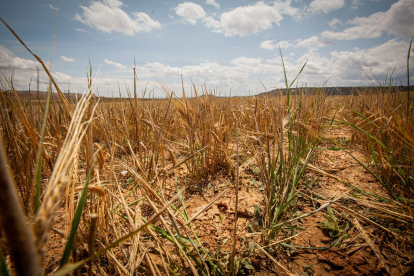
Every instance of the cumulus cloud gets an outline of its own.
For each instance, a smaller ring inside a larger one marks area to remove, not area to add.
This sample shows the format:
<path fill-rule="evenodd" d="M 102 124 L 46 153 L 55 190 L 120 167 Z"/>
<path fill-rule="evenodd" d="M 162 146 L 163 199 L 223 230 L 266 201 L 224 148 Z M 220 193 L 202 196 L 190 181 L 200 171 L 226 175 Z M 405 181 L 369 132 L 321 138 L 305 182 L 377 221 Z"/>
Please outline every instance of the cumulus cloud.
<path fill-rule="evenodd" d="M 221 32 L 220 27 L 221 29 L 221 25 L 219 21 L 214 19 L 212 16 L 208 16 L 203 19 L 204 25 L 208 28 L 212 28 L 216 30 Z"/>
<path fill-rule="evenodd" d="M 395 69 L 393 77 L 400 79 L 404 84 L 406 81 L 405 73 L 406 67 L 406 54 L 408 43 L 397 39 L 391 39 L 380 45 L 367 49 L 354 49 L 354 51 L 332 51 L 329 58 L 323 57 L 317 52 L 309 52 L 297 60 L 298 62 L 308 60 L 304 75 L 305 79 L 309 76 L 313 75 L 318 77 L 323 76 L 328 77 L 333 75 L 334 82 L 329 85 L 362 85 L 360 84 L 371 85 L 377 79 L 381 81 Z M 392 51 L 393 55 L 388 54 Z M 369 79 L 365 78 L 368 74 Z"/>
<path fill-rule="evenodd" d="M 310 38 L 302 40 L 303 39 L 298 39 L 296 45 L 294 46 L 295 48 L 302 47 L 306 48 L 310 50 L 316 50 L 316 49 L 321 47 L 325 47 L 326 45 L 319 41 L 318 37 L 316 36 L 315 36 L 310 37 Z"/>
<path fill-rule="evenodd" d="M 90 33 L 90 32 L 85 30 L 81 28 L 75 28 L 75 30 L 79 32 Z"/>
<path fill-rule="evenodd" d="M 53 72 L 55 73 L 51 73 L 53 77 L 54 80 L 58 83 L 67 84 L 68 82 L 72 83 L 75 82 L 73 78 L 69 75 L 59 72 Z"/>
<path fill-rule="evenodd" d="M 179 4 L 175 9 L 176 14 L 180 16 L 185 20 L 194 26 L 197 22 L 197 20 L 202 19 L 206 17 L 206 14 L 204 10 L 200 5 L 190 2 L 186 2 Z"/>
<path fill-rule="evenodd" d="M 105 59 L 102 61 L 110 65 L 114 66 L 119 69 L 124 69 L 127 67 L 119 63 L 113 61 L 107 60 L 109 59 Z"/>
<path fill-rule="evenodd" d="M 33 60 L 26 59 L 15 56 L 15 55 L 11 50 L 6 47 L 2 45 L 0 45 L 0 69 L 13 69 L 26 70 L 30 70 L 35 71 L 38 66 L 38 62 Z"/>
<path fill-rule="evenodd" d="M 316 50 L 316 49 L 321 47 L 325 47 L 327 43 L 321 42 L 317 36 L 312 36 L 312 37 L 305 39 L 298 39 L 293 42 L 286 41 L 282 41 L 278 43 L 276 43 L 275 40 L 267 40 L 262 42 L 259 48 L 263 48 L 269 50 L 273 50 L 278 48 L 278 44 L 279 44 L 280 48 L 290 48 L 288 47 L 298 48 L 302 47 L 312 51 Z"/>
<path fill-rule="evenodd" d="M 392 35 L 409 39 L 414 32 L 414 6 L 411 0 L 401 0 L 392 5 L 388 11 L 375 13 L 367 17 L 357 17 L 347 22 L 349 24 L 354 26 L 347 28 L 341 32 L 325 31 L 322 33 L 323 37 L 340 40 L 351 40 L 363 38 L 378 38 L 385 32 Z"/>
<path fill-rule="evenodd" d="M 281 48 L 288 48 L 293 45 L 291 43 L 287 41 L 283 41 L 277 42 L 274 40 L 265 40 L 267 41 L 263 41 L 260 45 L 260 49 L 261 48 L 269 50 L 273 50 L 278 48 L 278 44 L 280 47 Z"/>
<path fill-rule="evenodd" d="M 110 33 L 114 31 L 126 34 L 132 36 L 136 33 L 145 32 L 151 32 L 152 30 L 161 28 L 161 24 L 157 21 L 152 19 L 146 13 L 140 12 L 133 12 L 131 16 L 121 9 L 123 3 L 118 0 L 104 0 L 104 2 L 94 1 L 93 0 L 89 6 L 81 6 L 82 12 L 81 14 L 76 14 L 74 19 L 100 31 Z"/>
<path fill-rule="evenodd" d="M 0 61 L 2 60 L 12 58 L 10 57 L 14 56 L 14 54 L 11 50 L 6 47 L 2 45 L 0 45 L 0 57 L 1 57 Z"/>
<path fill-rule="evenodd" d="M 225 36 L 235 36 L 233 35 L 246 36 L 257 32 L 260 30 L 266 30 L 271 28 L 273 23 L 279 24 L 279 23 L 283 18 L 282 14 L 271 6 L 267 5 L 263 2 L 257 2 L 256 4 L 248 6 L 240 7 L 230 11 L 222 14 L 220 18 L 221 24 L 225 31 Z"/>
<path fill-rule="evenodd" d="M 238 57 L 229 62 L 237 66 L 246 66 L 251 67 L 258 66 L 262 63 L 262 59 L 260 58 L 254 58 L 242 57 Z"/>
<path fill-rule="evenodd" d="M 341 9 L 344 5 L 344 0 L 313 0 L 309 5 L 308 11 L 312 13 L 319 13 L 324 12 L 322 13 L 327 13 L 331 11 Z"/>
<path fill-rule="evenodd" d="M 187 22 L 193 25 L 197 24 L 199 20 L 203 22 L 206 27 L 213 29 L 212 32 L 220 33 L 222 32 L 221 25 L 220 21 L 216 20 L 213 16 L 207 16 L 207 14 L 201 6 L 197 4 L 190 2 L 185 2 L 180 4 L 175 8 L 176 14 L 183 18 Z"/>
<path fill-rule="evenodd" d="M 61 10 L 59 8 L 55 7 L 51 4 L 49 4 L 49 7 L 53 10 Z"/>
<path fill-rule="evenodd" d="M 310 86 L 321 85 L 331 76 L 328 85 L 333 86 L 354 85 L 367 84 L 363 70 L 375 81 L 377 77 L 380 81 L 395 68 L 394 76 L 400 78 L 404 84 L 405 80 L 407 42 L 400 39 L 391 39 L 384 43 L 368 49 L 355 49 L 351 51 L 334 51 L 327 55 L 322 55 L 316 51 L 307 51 L 304 55 L 296 57 L 288 55 L 284 56 L 285 66 L 289 80 L 293 79 L 299 71 L 306 60 L 309 60 L 299 79 L 299 85 L 306 83 Z M 258 56 L 238 56 L 225 65 L 217 62 L 207 61 L 196 64 L 178 67 L 158 62 L 149 63 L 137 66 L 136 70 L 140 80 L 144 80 L 139 85 L 138 91 L 145 88 L 146 80 L 152 80 L 153 76 L 151 72 L 155 71 L 169 83 L 173 83 L 177 94 L 180 89 L 181 73 L 185 79 L 191 77 L 196 85 L 205 83 L 212 88 L 217 86 L 220 90 L 228 92 L 234 85 L 233 94 L 246 95 L 251 91 L 252 93 L 264 91 L 256 76 L 260 77 L 267 89 L 280 88 L 284 87 L 283 68 L 280 61 L 280 57 L 276 54 L 273 59 L 265 59 Z M 4 46 L 0 46 L 0 68 L 15 68 L 15 84 L 27 89 L 30 78 L 35 78 L 37 62 L 16 57 L 13 52 Z M 118 93 L 117 80 L 124 79 L 127 85 L 131 87 L 134 79 L 129 75 L 118 75 L 114 77 L 113 70 L 102 68 L 103 76 L 97 83 L 101 95 L 110 96 L 111 91 Z M 66 87 L 69 81 L 72 92 L 76 89 L 80 92 L 84 91 L 87 82 L 85 77 L 79 78 L 60 72 L 54 72 L 53 76 L 62 87 Z M 290 47 L 305 47 L 309 49 L 313 47 L 323 47 L 319 38 L 313 36 L 306 39 L 291 41 L 281 41 L 280 44 Z M 121 69 L 126 68 L 122 64 L 105 59 L 104 62 Z M 277 44 L 277 40 L 266 40 L 265 47 L 274 48 Z M 47 76 L 41 72 L 41 81 L 47 82 Z M 111 71 L 110 77 L 105 77 L 106 70 Z M 189 82 L 184 86 L 190 90 L 191 83 Z M 158 96 L 164 95 L 161 91 L 157 90 Z M 151 82 L 151 89 L 158 84 Z M 124 74 L 120 69 L 118 74 Z M 19 68 L 26 69 L 22 72 Z"/>
<path fill-rule="evenodd" d="M 39 72 L 40 90 L 45 91 L 48 84 L 49 78 L 40 65 L 37 61 L 23 58 L 17 56 L 9 49 L 1 45 L 0 46 L 0 70 L 4 72 L 6 78 L 12 74 L 7 74 L 13 70 L 13 86 L 18 90 L 27 90 L 31 81 L 37 78 L 37 69 L 40 68 Z M 61 72 L 50 72 L 57 83 L 61 88 L 67 86 L 68 82 L 77 85 L 80 89 L 84 84 L 85 88 L 87 83 L 86 77 L 74 78 L 69 75 L 65 74 Z M 33 81 L 31 87 L 33 90 Z M 47 60 L 43 62 L 47 64 Z"/>
<path fill-rule="evenodd" d="M 358 9 L 361 4 L 362 4 L 360 0 L 352 0 L 351 7 L 351 9 Z"/>
<path fill-rule="evenodd" d="M 220 8 L 219 2 L 218 4 L 215 0 L 206 0 L 206 4 L 212 5 L 218 9 Z"/>
<path fill-rule="evenodd" d="M 213 29 L 212 32 L 220 33 L 224 33 L 225 36 L 247 36 L 262 30 L 270 29 L 275 24 L 280 25 L 279 23 L 283 18 L 283 14 L 289 15 L 297 19 L 300 19 L 300 14 L 299 9 L 291 6 L 291 0 L 279 1 L 273 1 L 273 5 L 267 5 L 262 0 L 253 5 L 245 6 L 241 6 L 227 12 L 222 13 L 219 19 L 215 19 L 213 16 L 209 16 L 200 5 L 190 2 L 185 2 L 178 5 L 175 9 L 176 14 L 182 17 L 187 22 L 193 25 L 197 24 L 198 21 L 202 21 L 206 27 Z M 215 1 L 209 0 L 205 3 L 213 5 L 217 4 Z"/>
<path fill-rule="evenodd" d="M 273 24 L 279 25 L 283 18 L 283 13 L 299 19 L 300 14 L 298 9 L 291 6 L 291 0 L 286 1 L 275 1 L 272 6 L 268 5 L 261 1 L 253 5 L 238 7 L 228 12 L 221 14 L 220 18 L 221 26 L 226 37 L 227 36 L 245 36 L 253 34 L 261 30 L 267 30 L 272 28 Z"/>
<path fill-rule="evenodd" d="M 278 45 L 276 45 L 274 40 L 265 40 L 267 41 L 263 41 L 260 45 L 260 49 L 261 48 L 269 50 L 272 50 L 278 47 L 276 46 Z"/>
<path fill-rule="evenodd" d="M 333 18 L 328 24 L 332 29 L 335 29 L 337 26 L 342 25 L 342 21 L 341 20 L 337 18 Z"/>
<path fill-rule="evenodd" d="M 69 58 L 62 55 L 60 55 L 60 58 L 67 62 L 71 62 L 75 61 L 75 58 Z"/>
<path fill-rule="evenodd" d="M 285 14 L 293 17 L 296 19 L 300 19 L 301 17 L 301 13 L 299 9 L 292 6 L 291 5 L 291 0 L 286 0 L 284 1 L 278 0 L 273 2 L 273 8 L 278 10 L 283 14 Z"/>

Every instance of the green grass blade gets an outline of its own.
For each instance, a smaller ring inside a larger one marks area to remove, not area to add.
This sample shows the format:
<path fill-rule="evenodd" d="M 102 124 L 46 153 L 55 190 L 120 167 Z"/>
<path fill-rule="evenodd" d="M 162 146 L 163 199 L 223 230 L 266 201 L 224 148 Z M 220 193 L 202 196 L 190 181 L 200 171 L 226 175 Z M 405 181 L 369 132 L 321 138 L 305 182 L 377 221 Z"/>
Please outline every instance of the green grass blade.
<path fill-rule="evenodd" d="M 351 107 L 348 106 L 349 109 L 356 114 L 362 118 L 366 121 L 373 125 L 377 128 L 379 129 L 380 127 L 372 121 L 371 120 L 367 118 L 359 112 L 355 110 Z"/>
<path fill-rule="evenodd" d="M 52 91 L 50 82 L 49 82 L 47 98 L 46 100 L 41 129 L 40 136 L 39 148 L 38 149 L 36 167 L 35 171 L 36 173 L 36 186 L 35 207 L 35 214 L 36 214 L 40 206 L 41 184 L 42 163 L 43 145 L 45 137 L 46 131 L 47 119 L 49 111 L 51 100 L 51 95 Z"/>
<path fill-rule="evenodd" d="M 390 152 L 390 149 L 387 147 L 379 140 L 375 137 L 370 134 L 366 131 L 359 127 L 353 124 L 343 120 L 344 121 L 339 121 L 346 124 L 362 132 L 368 136 L 370 138 L 376 142 L 381 146 L 388 152 Z"/>
<path fill-rule="evenodd" d="M 74 218 L 72 222 L 72 226 L 70 234 L 66 244 L 64 252 L 60 263 L 60 267 L 64 266 L 68 261 L 74 246 L 75 237 L 80 221 L 84 206 L 86 199 L 87 190 L 92 173 L 95 162 L 95 160 L 94 160 L 91 167 L 84 186 L 83 191 L 76 210 Z"/>
<path fill-rule="evenodd" d="M 299 72 L 295 78 L 291 83 L 289 86 L 289 88 L 292 86 L 297 79 L 304 69 L 306 65 L 308 60 L 306 60 L 306 61 Z"/>

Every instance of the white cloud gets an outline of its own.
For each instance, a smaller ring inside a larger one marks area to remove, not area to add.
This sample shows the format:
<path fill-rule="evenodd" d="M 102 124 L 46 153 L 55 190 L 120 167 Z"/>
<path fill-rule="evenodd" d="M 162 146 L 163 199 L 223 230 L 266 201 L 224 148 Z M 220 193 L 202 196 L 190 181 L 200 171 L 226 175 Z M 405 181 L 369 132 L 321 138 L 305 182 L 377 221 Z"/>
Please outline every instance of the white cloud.
<path fill-rule="evenodd" d="M 278 1 L 274 1 L 273 8 L 276 9 L 282 13 L 293 17 L 296 19 L 300 19 L 301 17 L 301 13 L 299 9 L 291 6 L 291 0 L 287 0 L 283 1 L 277 0 Z"/>
<path fill-rule="evenodd" d="M 49 78 L 44 71 L 41 66 L 37 61 L 23 58 L 17 56 L 10 50 L 0 44 L 0 70 L 4 73 L 3 77 L 9 78 L 10 74 L 7 73 L 13 69 L 13 86 L 18 90 L 27 90 L 31 81 L 32 83 L 31 90 L 35 89 L 33 82 L 37 77 L 37 69 L 39 69 L 40 90 L 45 92 L 49 79 Z M 77 86 L 83 90 L 82 85 L 87 86 L 86 77 L 74 78 L 66 74 L 59 72 L 51 72 L 53 77 L 63 91 L 63 87 L 67 87 L 68 82 Z M 5 89 L 9 89 L 9 87 L 4 87 Z M 48 61 L 44 61 L 46 65 Z"/>
<path fill-rule="evenodd" d="M 388 11 L 384 12 L 378 12 L 373 14 L 368 17 L 357 17 L 349 21 L 348 23 L 354 26 L 346 29 L 341 32 L 324 31 L 322 35 L 328 38 L 340 40 L 351 40 L 363 38 L 379 38 L 385 31 L 389 34 L 410 39 L 414 31 L 414 6 L 411 0 L 401 0 L 392 5 Z"/>
<path fill-rule="evenodd" d="M 344 0 L 313 0 L 309 5 L 308 11 L 312 13 L 321 13 L 321 12 L 325 13 L 342 8 L 344 5 Z"/>
<path fill-rule="evenodd" d="M 73 83 L 75 82 L 73 78 L 69 75 L 59 72 L 52 72 L 53 79 L 58 83 L 65 84 L 69 83 L 67 82 Z"/>
<path fill-rule="evenodd" d="M 220 7 L 219 3 L 218 3 L 214 0 L 206 0 L 206 4 L 212 5 L 215 6 L 218 10 Z"/>
<path fill-rule="evenodd" d="M 283 18 L 283 14 L 287 14 L 299 20 L 300 14 L 299 9 L 291 6 L 291 0 L 287 0 L 285 1 L 274 1 L 273 6 L 267 5 L 262 0 L 253 5 L 238 7 L 228 12 L 221 14 L 220 19 L 221 26 L 226 37 L 227 36 L 245 36 L 253 34 L 259 31 L 271 29 L 274 23 L 279 25 Z"/>
<path fill-rule="evenodd" d="M 14 53 L 10 50 L 4 46 L 2 45 L 0 45 L 0 55 L 1 59 L 0 60 L 7 59 L 8 59 L 14 56 Z"/>
<path fill-rule="evenodd" d="M 127 67 L 119 63 L 113 61 L 107 60 L 109 59 L 105 59 L 102 61 L 110 65 L 114 66 L 119 69 L 124 69 Z"/>
<path fill-rule="evenodd" d="M 248 6 L 239 7 L 231 11 L 222 14 L 220 20 L 225 32 L 225 36 L 233 36 L 237 35 L 242 36 L 246 36 L 257 32 L 260 30 L 266 30 L 271 28 L 273 23 L 279 24 L 279 23 L 283 18 L 282 14 L 271 6 L 266 5 L 264 2 L 257 2 L 256 4 Z"/>
<path fill-rule="evenodd" d="M 314 45 L 321 46 L 319 39 L 312 37 L 298 42 L 294 47 L 306 47 L 310 50 L 305 54 L 298 58 L 294 59 L 288 55 L 284 56 L 286 70 L 287 70 L 289 80 L 297 74 L 305 61 L 309 61 L 299 79 L 300 86 L 306 83 L 310 86 L 317 85 L 322 85 L 329 77 L 333 76 L 329 81 L 328 86 L 369 85 L 375 84 L 380 85 L 376 80 L 382 81 L 395 69 L 393 76 L 396 81 L 401 80 L 404 85 L 406 82 L 406 52 L 408 48 L 408 42 L 402 40 L 392 39 L 380 45 L 366 49 L 360 49 L 356 48 L 351 51 L 332 51 L 328 57 L 323 56 L 312 48 Z M 254 64 L 254 62 L 232 62 L 239 68 L 243 65 L 248 68 L 249 66 L 260 69 L 249 69 L 249 73 L 259 73 L 268 74 L 274 76 L 277 86 L 283 87 L 283 80 L 279 79 L 278 74 L 280 71 L 280 57 L 273 59 L 269 59 L 264 62 Z M 414 65 L 414 61 L 411 61 L 412 66 Z"/>
<path fill-rule="evenodd" d="M 35 71 L 39 64 L 37 61 L 22 58 L 15 56 L 15 54 L 10 50 L 2 45 L 0 45 L 0 69 L 4 69 L 8 70 L 9 69 L 30 70 Z"/>
<path fill-rule="evenodd" d="M 122 9 L 123 3 L 118 0 L 104 0 L 104 2 L 94 1 L 87 7 L 81 5 L 82 14 L 75 14 L 75 20 L 79 21 L 89 26 L 97 29 L 103 32 L 111 33 L 113 31 L 123 33 L 132 36 L 136 33 L 145 32 L 149 32 L 155 29 L 161 28 L 161 24 L 157 21 L 150 18 L 146 13 L 140 12 L 133 12 L 131 17 Z"/>
<path fill-rule="evenodd" d="M 55 7 L 51 4 L 49 4 L 49 7 L 53 10 L 61 10 L 59 8 Z"/>
<path fill-rule="evenodd" d="M 195 25 L 199 19 L 200 20 L 201 20 L 207 28 L 212 28 L 213 30 L 212 32 L 220 33 L 222 32 L 221 25 L 220 21 L 219 21 L 215 19 L 211 16 L 207 16 L 206 12 L 204 10 L 200 5 L 190 2 L 185 2 L 180 4 L 175 8 L 176 14 L 183 18 L 186 22 L 188 22 L 193 25 Z"/>
<path fill-rule="evenodd" d="M 275 40 L 267 40 L 262 42 L 259 48 L 263 48 L 269 50 L 273 50 L 278 48 L 278 44 L 283 50 L 283 48 L 287 48 L 291 47 L 298 48 L 302 47 L 312 51 L 316 50 L 318 48 L 327 46 L 324 44 L 326 43 L 321 42 L 317 36 L 312 36 L 312 37 L 305 39 L 298 39 L 294 42 L 285 41 L 281 41 L 278 43 L 275 42 Z"/>
<path fill-rule="evenodd" d="M 282 48 L 288 48 L 292 46 L 292 43 L 291 43 L 287 41 L 281 41 L 279 42 L 280 48 L 284 49 Z"/>
<path fill-rule="evenodd" d="M 261 48 L 269 50 L 273 50 L 278 48 L 278 44 L 282 49 L 284 48 L 288 48 L 292 46 L 292 45 L 290 42 L 286 41 L 275 42 L 275 40 L 265 40 L 267 41 L 263 41 L 260 45 L 260 49 Z"/>
<path fill-rule="evenodd" d="M 275 22 L 278 26 L 283 17 L 283 13 L 299 19 L 300 15 L 299 9 L 291 6 L 291 0 L 286 0 L 284 1 L 278 0 L 273 2 L 273 6 L 267 5 L 262 0 L 253 5 L 245 6 L 241 6 L 227 12 L 221 13 L 219 21 L 212 16 L 208 16 L 204 10 L 200 5 L 190 2 L 185 2 L 178 5 L 175 9 L 176 14 L 182 17 L 187 22 L 193 25 L 197 23 L 198 20 L 202 21 L 207 28 L 213 28 L 212 32 L 219 33 L 224 33 L 225 36 L 247 36 L 262 30 L 270 29 Z M 206 0 L 206 3 L 211 5 L 218 4 L 212 0 Z"/>
<path fill-rule="evenodd" d="M 265 40 L 267 41 L 263 41 L 260 45 L 260 49 L 261 48 L 269 50 L 272 50 L 278 47 L 276 46 L 278 45 L 276 45 L 274 40 Z"/>
<path fill-rule="evenodd" d="M 342 25 L 342 21 L 341 20 L 337 18 L 333 18 L 328 24 L 331 28 L 335 29 L 338 25 Z"/>
<path fill-rule="evenodd" d="M 351 7 L 351 9 L 358 9 L 361 4 L 362 4 L 361 1 L 362 0 L 352 0 Z"/>
<path fill-rule="evenodd" d="M 212 16 L 208 16 L 203 19 L 204 25 L 208 28 L 212 28 L 220 32 L 221 32 L 220 27 L 221 29 L 221 25 L 219 21 L 215 20 Z"/>
<path fill-rule="evenodd" d="M 298 39 L 296 45 L 294 46 L 295 48 L 302 47 L 307 48 L 310 50 L 314 50 L 321 47 L 325 47 L 326 45 L 320 42 L 317 36 L 313 36 L 309 38 L 302 40 L 303 39 Z"/>
<path fill-rule="evenodd" d="M 183 18 L 188 22 L 193 25 L 197 24 L 197 20 L 202 19 L 206 17 L 206 14 L 204 10 L 200 5 L 190 2 L 186 2 L 179 4 L 175 9 L 177 15 L 181 16 Z"/>
<path fill-rule="evenodd" d="M 60 58 L 67 62 L 71 62 L 75 61 L 75 58 L 69 58 L 62 55 L 60 55 Z"/>
<path fill-rule="evenodd" d="M 236 65 L 237 66 L 246 66 L 250 67 L 259 66 L 262 62 L 263 61 L 259 58 L 251 58 L 243 57 L 239 57 L 234 59 L 229 63 Z"/>
<path fill-rule="evenodd" d="M 105 3 L 107 3 L 107 5 L 114 8 L 118 8 L 122 6 L 123 5 L 122 1 L 118 0 L 104 0 Z"/>
<path fill-rule="evenodd" d="M 329 81 L 328 86 L 366 85 L 379 84 L 377 80 L 382 81 L 395 69 L 393 76 L 394 80 L 400 80 L 406 84 L 406 53 L 408 46 L 408 42 L 392 39 L 382 44 L 368 49 L 360 49 L 356 48 L 352 51 L 332 51 L 329 58 L 321 56 L 318 52 L 309 52 L 296 60 L 297 65 L 309 60 L 301 79 L 312 84 L 320 82 L 321 85 L 328 77 L 332 76 L 332 79 Z M 388 54 L 392 51 L 393 55 Z M 313 77 L 315 81 L 311 82 Z M 366 75 L 369 76 L 368 80 Z"/>
<path fill-rule="evenodd" d="M 75 28 L 75 30 L 79 32 L 90 33 L 90 32 L 85 30 L 81 28 Z"/>
<path fill-rule="evenodd" d="M 288 80 L 292 80 L 299 71 L 304 62 L 308 59 L 308 63 L 299 79 L 299 87 L 306 83 L 310 86 L 321 85 L 331 76 L 328 86 L 359 85 L 366 82 L 361 67 L 375 81 L 376 76 L 380 81 L 395 68 L 394 76 L 402 79 L 403 84 L 406 84 L 405 74 L 406 52 L 409 44 L 404 40 L 392 39 L 380 45 L 367 49 L 355 49 L 348 51 L 333 51 L 325 57 L 311 48 L 322 47 L 320 38 L 312 36 L 306 39 L 300 40 L 281 41 L 280 44 L 290 47 L 305 47 L 310 50 L 304 55 L 295 57 L 288 53 L 284 54 L 285 65 L 287 72 Z M 249 91 L 253 94 L 264 90 L 257 77 L 261 79 L 268 90 L 278 87 L 284 88 L 283 69 L 277 52 L 271 59 L 266 59 L 259 56 L 240 56 L 231 60 L 229 64 L 224 65 L 217 62 L 209 61 L 178 67 L 163 63 L 155 62 L 137 66 L 137 74 L 140 81 L 138 85 L 138 92 L 145 88 L 147 81 L 151 81 L 147 92 L 157 85 L 151 72 L 156 71 L 180 96 L 181 80 L 181 72 L 184 78 L 184 85 L 187 92 L 191 91 L 191 76 L 196 86 L 206 83 L 208 87 L 218 87 L 219 91 L 224 91 L 228 94 L 229 90 L 234 86 L 232 94 L 247 95 Z M 27 89 L 31 78 L 35 80 L 37 62 L 17 57 L 7 48 L 0 45 L 0 68 L 16 68 L 14 82 L 16 89 Z M 115 68 L 108 66 L 104 66 L 101 71 L 102 76 L 96 84 L 101 95 L 110 96 L 112 91 L 117 97 L 118 93 L 117 80 L 125 80 L 126 86 L 133 87 L 133 80 L 130 73 L 125 70 L 112 70 Z M 85 77 L 75 77 L 65 72 L 53 72 L 54 77 L 63 91 L 69 81 L 72 93 L 76 91 L 83 92 L 87 82 Z M 106 59 L 104 62 L 118 68 L 125 69 L 124 65 Z M 276 47 L 277 40 L 266 40 L 268 46 Z M 47 83 L 47 76 L 41 71 L 41 83 Z M 157 89 L 156 96 L 164 96 L 164 93 Z M 124 86 L 121 86 L 122 94 L 126 96 Z"/>

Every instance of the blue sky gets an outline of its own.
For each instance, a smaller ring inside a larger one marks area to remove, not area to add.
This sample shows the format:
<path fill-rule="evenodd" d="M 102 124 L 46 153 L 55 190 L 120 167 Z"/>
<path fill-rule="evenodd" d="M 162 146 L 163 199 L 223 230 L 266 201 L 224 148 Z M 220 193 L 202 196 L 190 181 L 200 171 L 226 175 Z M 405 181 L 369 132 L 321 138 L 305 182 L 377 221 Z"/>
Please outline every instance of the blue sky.
<path fill-rule="evenodd" d="M 216 89 L 219 95 L 244 95 L 264 92 L 261 81 L 268 90 L 284 87 L 283 69 L 277 44 L 281 47 L 289 80 L 293 79 L 307 60 L 307 66 L 297 82 L 298 86 L 321 86 L 327 81 L 328 86 L 341 86 L 378 84 L 393 72 L 395 79 L 406 85 L 406 60 L 409 42 L 414 33 L 414 0 L 325 0 L 233 1 L 227 0 L 173 1 L 129 1 L 109 0 L 87 1 L 1 0 L 0 15 L 14 30 L 34 53 L 40 56 L 46 64 L 50 64 L 53 32 L 55 26 L 55 47 L 51 70 L 61 89 L 81 93 L 85 91 L 89 59 L 95 73 L 99 71 L 95 84 L 95 92 L 102 96 L 119 96 L 119 89 L 124 97 L 133 89 L 133 70 L 135 57 L 139 93 L 146 88 L 157 97 L 166 96 L 160 84 L 165 83 L 168 90 L 181 95 L 181 75 L 188 95 L 192 93 L 192 82 L 200 93 L 202 85 L 208 89 Z M 27 90 L 32 79 L 32 89 L 35 89 L 36 68 L 38 64 L 2 24 L 0 30 L 0 69 L 5 76 L 10 76 L 13 70 L 13 83 L 16 89 Z M 41 90 L 45 90 L 47 78 L 43 72 L 40 77 L 41 81 Z M 54 26 L 54 12 L 57 20 Z"/>

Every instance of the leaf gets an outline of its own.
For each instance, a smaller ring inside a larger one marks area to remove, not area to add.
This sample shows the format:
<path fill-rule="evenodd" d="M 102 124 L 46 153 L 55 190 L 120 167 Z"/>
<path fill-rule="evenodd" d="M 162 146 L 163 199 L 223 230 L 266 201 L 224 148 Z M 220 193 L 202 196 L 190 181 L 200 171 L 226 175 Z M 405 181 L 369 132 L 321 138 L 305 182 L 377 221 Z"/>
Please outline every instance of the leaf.
<path fill-rule="evenodd" d="M 252 265 L 248 264 L 247 264 L 243 266 L 246 267 L 244 268 L 251 270 L 255 269 Z"/>
<path fill-rule="evenodd" d="M 291 250 L 296 250 L 296 249 L 293 245 L 284 243 L 280 243 L 280 245 L 286 248 L 293 249 Z"/>
<path fill-rule="evenodd" d="M 68 238 L 60 264 L 60 268 L 61 268 L 68 262 L 69 258 L 74 246 L 76 234 L 79 225 L 83 210 L 86 199 L 87 191 L 89 183 L 95 163 L 95 159 L 92 164 L 88 175 L 85 183 L 81 197 L 80 197 L 78 205 L 72 222 L 72 226 L 70 234 Z"/>
<path fill-rule="evenodd" d="M 331 230 L 336 230 L 336 229 L 332 224 L 327 221 L 324 221 L 320 224 L 322 224 L 321 227 L 324 228 Z"/>
<path fill-rule="evenodd" d="M 154 225 L 151 225 L 150 228 L 152 230 L 159 234 L 161 237 L 161 238 L 169 240 L 170 242 L 174 242 L 173 239 L 168 232 L 164 230 L 164 229 Z"/>
<path fill-rule="evenodd" d="M 336 223 L 337 222 L 337 218 L 335 216 L 331 207 L 329 205 L 327 208 L 327 211 L 332 220 Z"/>

